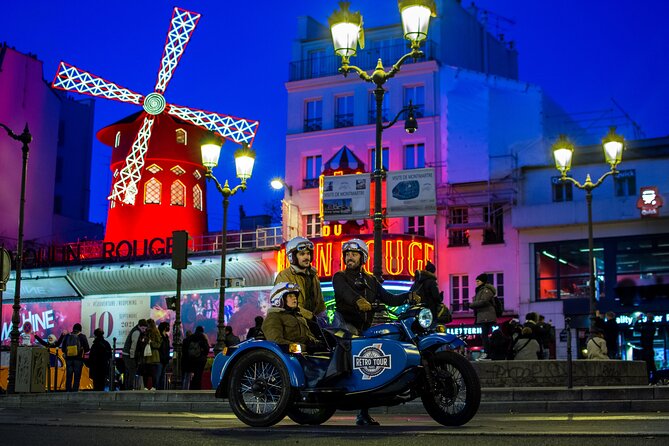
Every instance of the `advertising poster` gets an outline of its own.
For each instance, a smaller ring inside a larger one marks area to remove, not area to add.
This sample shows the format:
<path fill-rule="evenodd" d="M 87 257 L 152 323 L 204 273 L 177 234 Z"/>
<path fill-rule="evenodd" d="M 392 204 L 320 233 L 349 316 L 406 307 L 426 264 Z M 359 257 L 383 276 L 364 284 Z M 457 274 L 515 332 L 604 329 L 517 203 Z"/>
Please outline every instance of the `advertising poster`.
<path fill-rule="evenodd" d="M 436 200 L 435 177 L 434 169 L 430 168 L 415 169 L 391 172 L 387 172 L 386 186 L 387 200 L 387 217 L 402 217 L 415 216 L 436 215 Z"/>
<path fill-rule="evenodd" d="M 126 337 L 140 319 L 147 319 L 151 316 L 149 295 L 137 296 L 112 296 L 83 299 L 81 307 L 81 322 L 84 334 L 89 337 L 93 337 L 93 333 L 96 328 L 103 329 L 105 338 L 111 343 L 115 336 L 118 348 L 122 348 Z"/>
<path fill-rule="evenodd" d="M 84 323 L 81 319 L 81 301 L 59 301 L 55 302 L 22 303 L 19 315 L 20 323 L 19 327 L 20 333 L 19 345 L 36 345 L 34 335 L 36 334 L 46 340 L 51 333 L 58 337 L 65 331 L 70 332 L 75 323 Z M 10 345 L 11 320 L 13 309 L 11 304 L 2 304 L 2 327 L 0 341 L 3 345 Z"/>
<path fill-rule="evenodd" d="M 323 186 L 323 195 L 322 199 L 323 207 L 323 217 L 327 221 L 351 220 L 368 218 L 370 213 L 370 176 L 363 174 L 351 174 L 353 175 L 330 176 L 324 177 Z"/>

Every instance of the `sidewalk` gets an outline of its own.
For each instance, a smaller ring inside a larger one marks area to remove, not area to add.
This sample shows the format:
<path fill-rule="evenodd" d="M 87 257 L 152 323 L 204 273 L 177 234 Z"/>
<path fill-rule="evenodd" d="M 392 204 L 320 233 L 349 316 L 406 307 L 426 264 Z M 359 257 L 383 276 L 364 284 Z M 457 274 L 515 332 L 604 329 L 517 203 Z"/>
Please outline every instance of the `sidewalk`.
<path fill-rule="evenodd" d="M 563 387 L 483 388 L 480 413 L 505 413 L 509 412 L 526 413 L 605 412 L 669 412 L 669 386 L 629 386 L 625 387 L 577 387 L 570 389 Z M 143 391 L 97 392 L 87 391 L 75 393 L 53 393 L 0 395 L 0 410 L 10 409 L 57 408 L 80 410 L 126 411 L 174 412 L 204 412 L 231 413 L 227 400 L 215 399 L 213 390 L 206 391 Z M 388 408 L 382 411 L 389 413 L 425 413 L 419 399 L 406 404 Z"/>

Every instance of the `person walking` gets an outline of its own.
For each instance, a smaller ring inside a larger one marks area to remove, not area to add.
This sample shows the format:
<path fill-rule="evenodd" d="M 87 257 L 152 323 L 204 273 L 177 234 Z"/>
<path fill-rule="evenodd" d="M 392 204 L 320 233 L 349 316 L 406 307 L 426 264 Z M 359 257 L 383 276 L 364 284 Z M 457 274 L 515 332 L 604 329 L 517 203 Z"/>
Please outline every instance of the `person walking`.
<path fill-rule="evenodd" d="M 492 285 L 488 283 L 488 275 L 484 273 L 476 276 L 476 292 L 474 301 L 470 303 L 470 308 L 474 309 L 475 319 L 476 325 L 480 326 L 484 353 L 476 359 L 482 360 L 486 359 L 490 348 L 490 342 L 489 338 L 492 328 L 497 322 L 496 313 L 493 299 L 496 295 L 496 290 Z"/>
<path fill-rule="evenodd" d="M 158 367 L 158 381 L 156 386 L 158 390 L 164 390 L 167 388 L 166 383 L 166 371 L 168 367 L 170 359 L 170 342 L 169 335 L 170 325 L 168 321 L 163 321 L 158 326 L 158 330 L 161 336 L 161 343 L 159 349 L 160 361 L 157 365 Z"/>
<path fill-rule="evenodd" d="M 63 337 L 63 349 L 65 354 L 66 368 L 66 392 L 78 392 L 80 384 L 81 375 L 84 363 L 84 354 L 90 350 L 88 340 L 85 335 L 81 333 L 82 327 L 80 323 L 75 323 L 71 332 Z"/>
<path fill-rule="evenodd" d="M 135 376 L 137 375 L 138 365 L 137 348 L 140 338 L 144 339 L 148 324 L 145 319 L 140 319 L 135 327 L 133 327 L 127 336 L 122 351 L 122 356 L 125 368 L 124 379 L 124 390 L 135 390 Z"/>
<path fill-rule="evenodd" d="M 323 326 L 327 325 L 326 309 L 317 272 L 312 265 L 314 249 L 313 243 L 304 237 L 295 237 L 286 243 L 286 257 L 289 262 L 289 266 L 277 274 L 274 284 L 283 283 L 294 283 L 298 285 L 300 289 L 300 293 L 298 297 L 298 306 L 302 315 L 309 320 L 313 319 Z"/>
<path fill-rule="evenodd" d="M 110 366 L 110 362 L 112 355 L 112 349 L 110 343 L 104 339 L 104 332 L 102 329 L 98 328 L 94 330 L 94 337 L 89 354 L 88 366 L 93 383 L 93 390 L 98 391 L 104 391 L 107 378 L 109 377 Z"/>
<path fill-rule="evenodd" d="M 193 334 L 187 339 L 188 343 L 186 354 L 188 357 L 189 370 L 193 373 L 190 385 L 190 389 L 195 390 L 201 390 L 202 380 L 202 376 L 207 360 L 210 347 L 202 326 L 197 326 L 194 334 Z"/>
<path fill-rule="evenodd" d="M 373 317 L 372 303 L 379 301 L 392 306 L 397 306 L 407 303 L 407 301 L 420 302 L 420 296 L 413 292 L 409 292 L 395 295 L 384 289 L 376 278 L 362 269 L 369 256 L 368 248 L 365 242 L 359 239 L 352 239 L 341 245 L 345 263 L 345 270 L 335 273 L 333 277 L 333 284 L 336 306 L 336 314 L 335 318 L 341 327 L 349 331 L 354 335 L 358 335 L 371 326 Z M 379 423 L 369 415 L 369 408 L 362 408 L 356 419 L 356 425 L 379 425 Z"/>

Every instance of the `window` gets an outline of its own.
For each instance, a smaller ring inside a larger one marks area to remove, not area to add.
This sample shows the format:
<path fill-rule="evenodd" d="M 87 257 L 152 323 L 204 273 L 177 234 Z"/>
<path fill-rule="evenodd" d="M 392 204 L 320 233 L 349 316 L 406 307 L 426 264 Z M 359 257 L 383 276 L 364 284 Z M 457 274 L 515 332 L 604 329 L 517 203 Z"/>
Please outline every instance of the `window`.
<path fill-rule="evenodd" d="M 370 94 L 369 108 L 368 119 L 368 123 L 372 124 L 376 123 L 376 99 L 373 90 Z M 389 95 L 387 91 L 383 98 L 381 113 L 383 122 L 389 122 L 389 105 L 388 107 Z"/>
<path fill-rule="evenodd" d="M 536 300 L 543 300 L 577 298 L 589 298 L 589 276 L 588 243 L 586 239 L 577 241 L 567 241 L 556 243 L 546 243 L 536 244 L 534 248 L 535 256 L 535 264 L 537 281 L 536 286 Z M 600 277 L 603 273 L 603 255 L 601 243 L 595 239 L 595 247 L 593 251 L 595 263 L 595 276 Z"/>
<path fill-rule="evenodd" d="M 157 174 L 156 173 L 161 171 L 163 169 L 158 166 L 159 165 L 153 164 L 146 168 L 146 170 L 153 174 Z"/>
<path fill-rule="evenodd" d="M 326 53 L 324 49 L 318 49 L 309 51 L 308 56 L 309 78 L 319 77 L 323 74 L 325 74 L 325 69 Z"/>
<path fill-rule="evenodd" d="M 339 128 L 353 126 L 354 113 L 353 108 L 354 106 L 353 95 L 348 95 L 344 96 L 340 96 L 336 98 L 335 128 Z"/>
<path fill-rule="evenodd" d="M 553 202 L 558 202 L 573 201 L 573 194 L 572 183 L 568 181 L 563 181 L 558 177 L 551 177 L 552 196 Z"/>
<path fill-rule="evenodd" d="M 321 234 L 321 224 L 320 215 L 316 214 L 305 215 L 306 223 L 306 237 L 308 238 L 315 237 L 319 237 Z"/>
<path fill-rule="evenodd" d="M 616 197 L 635 196 L 637 194 L 636 185 L 636 173 L 634 169 L 628 170 L 620 170 L 618 174 L 614 176 L 614 189 Z"/>
<path fill-rule="evenodd" d="M 186 173 L 186 172 L 184 169 L 177 165 L 170 169 L 175 175 L 180 176 Z"/>
<path fill-rule="evenodd" d="M 115 148 L 119 147 L 121 138 L 121 132 L 119 131 L 118 130 L 115 137 L 115 141 L 114 146 Z"/>
<path fill-rule="evenodd" d="M 469 311 L 469 284 L 468 275 L 451 275 L 450 278 L 451 307 L 453 312 Z"/>
<path fill-rule="evenodd" d="M 449 210 L 449 226 L 448 233 L 449 247 L 465 246 L 469 246 L 469 231 L 464 227 L 468 222 L 468 208 L 451 207 Z"/>
<path fill-rule="evenodd" d="M 483 244 L 491 244 L 504 243 L 504 228 L 503 224 L 504 214 L 503 208 L 501 204 L 495 204 L 483 208 L 483 218 L 487 225 L 483 232 Z"/>
<path fill-rule="evenodd" d="M 424 86 L 414 86 L 410 87 L 404 87 L 404 96 L 403 105 L 404 107 L 408 106 L 410 102 L 416 107 L 414 112 L 416 118 L 420 118 L 424 116 L 424 106 L 425 102 L 424 95 Z"/>
<path fill-rule="evenodd" d="M 306 101 L 305 106 L 304 132 L 310 132 L 315 131 L 322 130 L 322 100 L 318 99 L 319 100 L 312 100 Z"/>
<path fill-rule="evenodd" d="M 185 130 L 183 129 L 177 129 L 176 132 L 176 140 L 177 144 L 181 144 L 186 145 L 187 143 L 187 134 Z"/>
<path fill-rule="evenodd" d="M 179 181 L 175 181 L 171 187 L 171 194 L 170 205 L 175 206 L 185 206 L 185 201 L 186 189 L 183 183 Z"/>
<path fill-rule="evenodd" d="M 318 156 L 309 156 L 305 158 L 305 164 L 304 187 L 305 189 L 312 188 L 316 188 L 319 186 L 318 182 L 322 167 L 322 158 L 319 154 Z"/>
<path fill-rule="evenodd" d="M 197 185 L 193 187 L 193 207 L 198 210 L 202 211 L 203 209 L 202 191 L 199 185 Z"/>
<path fill-rule="evenodd" d="M 417 217 L 408 217 L 406 225 L 406 233 L 409 234 L 425 235 L 425 216 L 419 216 Z"/>
<path fill-rule="evenodd" d="M 144 190 L 144 204 L 161 204 L 161 196 L 162 186 L 160 182 L 155 178 L 151 178 L 145 183 Z"/>
<path fill-rule="evenodd" d="M 425 151 L 424 144 L 412 144 L 404 146 L 404 168 L 406 169 L 425 168 Z"/>
<path fill-rule="evenodd" d="M 386 146 L 382 150 L 382 169 L 388 172 L 389 162 L 389 150 Z M 370 155 L 369 162 L 370 170 L 373 171 L 377 168 L 376 167 L 375 148 L 370 149 Z"/>

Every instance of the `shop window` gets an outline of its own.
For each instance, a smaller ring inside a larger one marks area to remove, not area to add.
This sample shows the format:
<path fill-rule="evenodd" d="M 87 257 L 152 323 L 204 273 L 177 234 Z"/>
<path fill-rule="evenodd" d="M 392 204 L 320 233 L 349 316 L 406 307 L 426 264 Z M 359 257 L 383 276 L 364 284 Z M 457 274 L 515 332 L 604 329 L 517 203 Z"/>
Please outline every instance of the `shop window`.
<path fill-rule="evenodd" d="M 469 311 L 469 306 L 470 302 L 469 295 L 469 279 L 468 275 L 450 275 L 450 282 L 451 308 L 452 312 L 460 312 Z"/>
<path fill-rule="evenodd" d="M 562 181 L 559 176 L 551 177 L 552 197 L 553 202 L 560 202 L 573 201 L 573 192 L 572 183 L 568 181 Z"/>
<path fill-rule="evenodd" d="M 175 206 L 185 206 L 186 190 L 185 185 L 179 181 L 174 181 L 171 186 L 171 194 L 170 205 Z"/>
<path fill-rule="evenodd" d="M 628 170 L 620 170 L 618 174 L 614 176 L 614 189 L 616 197 L 635 196 L 637 195 L 636 180 L 636 173 L 634 169 L 630 169 Z"/>
<path fill-rule="evenodd" d="M 161 195 L 162 185 L 156 178 L 151 178 L 145 183 L 144 190 L 144 204 L 161 204 Z"/>
<path fill-rule="evenodd" d="M 589 281 L 589 275 L 588 244 L 586 239 L 579 241 L 569 241 L 554 243 L 536 244 L 534 249 L 535 255 L 537 281 L 536 286 L 536 300 L 543 300 L 581 298 L 589 298 L 590 294 Z M 603 249 L 599 241 L 595 241 L 594 256 L 595 260 L 596 296 L 604 296 L 604 291 L 602 286 L 604 266 L 603 257 Z"/>

